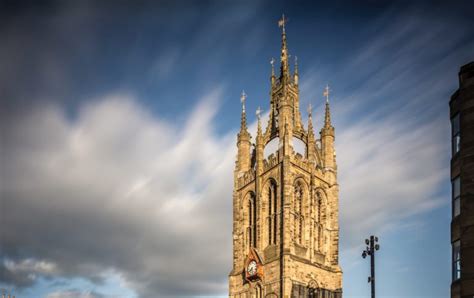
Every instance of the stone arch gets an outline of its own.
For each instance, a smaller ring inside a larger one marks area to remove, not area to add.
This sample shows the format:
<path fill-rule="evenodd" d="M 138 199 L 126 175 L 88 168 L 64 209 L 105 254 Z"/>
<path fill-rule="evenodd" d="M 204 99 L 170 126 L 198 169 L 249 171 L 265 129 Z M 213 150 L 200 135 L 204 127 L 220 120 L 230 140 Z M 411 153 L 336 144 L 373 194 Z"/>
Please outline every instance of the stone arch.
<path fill-rule="evenodd" d="M 319 284 L 318 283 L 315 279 L 311 279 L 308 283 L 308 287 L 313 288 L 319 288 Z"/>

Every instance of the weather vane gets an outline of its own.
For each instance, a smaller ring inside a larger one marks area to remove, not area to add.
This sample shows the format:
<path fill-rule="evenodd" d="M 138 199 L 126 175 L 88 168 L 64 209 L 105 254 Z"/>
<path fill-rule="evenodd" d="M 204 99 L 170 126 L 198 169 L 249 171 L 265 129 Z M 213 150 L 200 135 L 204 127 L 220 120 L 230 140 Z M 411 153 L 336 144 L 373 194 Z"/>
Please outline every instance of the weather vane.
<path fill-rule="evenodd" d="M 285 18 L 284 14 L 283 14 L 281 19 L 278 21 L 278 25 L 281 29 L 282 27 L 283 32 L 285 32 L 285 26 L 288 21 L 288 20 L 289 19 Z"/>
<path fill-rule="evenodd" d="M 324 93 L 323 91 L 323 96 L 327 97 L 326 98 L 326 103 L 330 102 L 329 101 L 329 93 L 330 89 L 328 85 L 325 87 Z"/>
<path fill-rule="evenodd" d="M 244 90 L 243 90 L 241 94 L 240 100 L 242 105 L 242 111 L 245 112 L 245 101 L 247 97 L 247 95 Z"/>

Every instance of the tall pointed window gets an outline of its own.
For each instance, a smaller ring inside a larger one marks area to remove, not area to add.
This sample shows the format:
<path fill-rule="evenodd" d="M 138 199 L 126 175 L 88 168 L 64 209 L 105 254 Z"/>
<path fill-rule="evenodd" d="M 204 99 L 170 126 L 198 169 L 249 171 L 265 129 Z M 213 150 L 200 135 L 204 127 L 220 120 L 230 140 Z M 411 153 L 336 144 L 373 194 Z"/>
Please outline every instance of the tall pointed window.
<path fill-rule="evenodd" d="M 299 244 L 303 244 L 303 216 L 302 212 L 303 202 L 303 189 L 300 183 L 297 183 L 295 187 L 294 196 L 294 208 L 295 218 L 294 222 L 295 226 L 294 228 L 295 234 L 295 241 Z"/>
<path fill-rule="evenodd" d="M 268 190 L 268 233 L 269 245 L 274 244 L 276 244 L 277 230 L 277 189 L 276 185 L 274 181 L 271 181 Z"/>
<path fill-rule="evenodd" d="M 460 130 L 460 116 L 458 112 L 451 120 L 452 136 L 452 156 L 453 156 L 458 152 L 460 151 L 460 143 L 461 139 Z"/>
<path fill-rule="evenodd" d="M 323 219 L 324 221 L 323 213 L 323 209 L 322 198 L 320 193 L 317 193 L 316 204 L 317 204 L 316 217 L 316 221 L 317 221 L 316 225 L 317 233 L 317 237 L 315 241 L 316 243 L 316 249 L 321 252 L 322 251 L 323 241 L 323 236 L 324 238 L 323 231 Z"/>
<path fill-rule="evenodd" d="M 248 206 L 248 230 L 249 246 L 252 247 L 256 247 L 257 243 L 256 222 L 256 199 L 254 194 L 253 193 L 249 195 Z"/>

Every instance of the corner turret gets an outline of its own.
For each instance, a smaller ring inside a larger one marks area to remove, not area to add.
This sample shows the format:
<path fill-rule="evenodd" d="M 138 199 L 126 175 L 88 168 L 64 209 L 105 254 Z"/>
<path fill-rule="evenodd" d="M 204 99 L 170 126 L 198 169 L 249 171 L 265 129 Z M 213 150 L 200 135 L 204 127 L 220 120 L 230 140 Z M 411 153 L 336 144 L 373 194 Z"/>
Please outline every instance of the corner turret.
<path fill-rule="evenodd" d="M 251 160 L 250 156 L 251 142 L 251 136 L 248 131 L 247 126 L 246 120 L 245 101 L 248 95 L 242 90 L 241 99 L 242 106 L 241 121 L 240 132 L 238 133 L 237 142 L 238 151 L 237 155 L 236 168 L 237 172 L 247 172 L 250 168 Z"/>

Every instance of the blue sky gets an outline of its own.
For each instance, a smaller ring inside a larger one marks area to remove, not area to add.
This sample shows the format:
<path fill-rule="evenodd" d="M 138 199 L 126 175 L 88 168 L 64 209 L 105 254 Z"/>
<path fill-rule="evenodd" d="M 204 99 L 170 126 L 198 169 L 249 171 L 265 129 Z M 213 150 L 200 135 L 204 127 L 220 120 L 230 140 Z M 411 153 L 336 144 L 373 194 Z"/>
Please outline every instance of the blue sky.
<path fill-rule="evenodd" d="M 474 59 L 474 21 L 469 18 L 469 2 L 373 1 L 293 2 L 261 1 L 149 1 L 76 1 L 4 2 L 0 5 L 0 70 L 2 150 L 0 287 L 11 289 L 19 297 L 114 297 L 227 296 L 227 276 L 231 268 L 231 196 L 236 134 L 240 123 L 240 91 L 246 89 L 248 111 L 269 107 L 270 58 L 279 58 L 280 32 L 276 22 L 283 12 L 290 20 L 287 27 L 289 53 L 298 58 L 303 119 L 310 101 L 315 108 L 313 122 L 317 130 L 322 124 L 323 87 L 330 84 L 332 119 L 336 128 L 336 147 L 340 186 L 341 256 L 345 297 L 368 297 L 369 262 L 360 258 L 366 236 L 377 234 L 381 244 L 377 262 L 377 292 L 379 297 L 449 297 L 450 277 L 449 96 L 456 90 L 458 68 Z M 249 112 L 250 128 L 255 132 L 255 116 Z"/>

